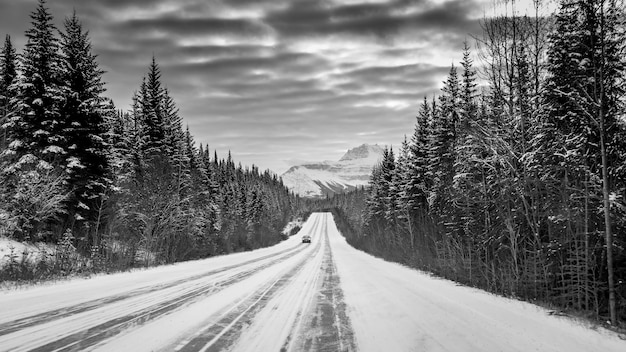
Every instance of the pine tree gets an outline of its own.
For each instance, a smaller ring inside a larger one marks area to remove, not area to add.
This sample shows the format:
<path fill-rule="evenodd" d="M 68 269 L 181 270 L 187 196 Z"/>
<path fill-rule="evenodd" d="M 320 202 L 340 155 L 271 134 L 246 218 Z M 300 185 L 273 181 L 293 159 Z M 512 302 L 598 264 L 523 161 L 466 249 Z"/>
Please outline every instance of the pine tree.
<path fill-rule="evenodd" d="M 0 116 L 5 116 L 8 111 L 8 106 L 12 97 L 12 95 L 9 88 L 17 76 L 17 55 L 12 43 L 10 36 L 6 34 L 4 45 L 0 53 Z"/>
<path fill-rule="evenodd" d="M 416 203 L 415 199 L 417 194 L 411 193 L 415 191 L 413 187 L 413 174 L 411 169 L 412 163 L 411 147 L 406 135 L 401 146 L 394 174 L 393 187 L 392 191 L 396 194 L 396 206 L 398 217 L 402 226 L 408 232 L 409 238 L 410 248 L 414 248 L 414 220 L 416 207 Z"/>
<path fill-rule="evenodd" d="M 553 127 L 552 131 L 563 143 L 558 146 L 561 159 L 552 164 L 554 168 L 560 169 L 565 186 L 571 193 L 587 194 L 590 180 L 595 180 L 602 185 L 602 195 L 596 198 L 584 197 L 588 204 L 590 199 L 602 199 L 602 205 L 595 203 L 596 207 L 604 209 L 602 220 L 585 211 L 586 224 L 603 223 L 606 245 L 608 297 L 610 318 L 612 323 L 616 322 L 615 280 L 613 270 L 613 227 L 619 224 L 611 213 L 610 194 L 624 188 L 624 179 L 618 170 L 624 165 L 623 125 L 618 119 L 624 112 L 620 102 L 623 94 L 624 61 L 619 53 L 626 41 L 619 22 L 623 14 L 614 1 L 580 1 L 562 0 L 556 19 L 556 31 L 550 38 L 550 48 L 548 52 L 548 67 L 547 92 L 545 96 L 546 120 L 543 124 Z M 567 220 L 569 224 L 577 224 L 581 207 L 572 201 L 563 202 L 571 215 Z M 577 241 L 569 236 L 561 239 L 567 241 Z"/>
<path fill-rule="evenodd" d="M 462 62 L 463 72 L 461 85 L 460 112 L 461 117 L 454 147 L 454 176 L 450 191 L 450 199 L 455 208 L 453 212 L 454 216 L 447 219 L 450 231 L 455 234 L 456 238 L 468 248 L 461 261 L 464 269 L 468 271 L 468 282 L 473 283 L 473 244 L 479 231 L 481 217 L 479 213 L 480 192 L 482 180 L 481 150 L 476 131 L 483 122 L 479 120 L 478 108 L 476 101 L 476 74 L 468 45 L 465 43 L 463 50 L 463 58 Z"/>
<path fill-rule="evenodd" d="M 20 157 L 28 153 L 56 166 L 67 152 L 62 122 L 62 117 L 59 112 L 59 108 L 62 101 L 62 93 L 59 80 L 60 70 L 59 63 L 58 40 L 54 35 L 56 29 L 54 25 L 45 0 L 39 0 L 37 8 L 31 15 L 31 28 L 26 31 L 27 41 L 24 52 L 21 56 L 21 62 L 22 76 L 14 83 L 16 92 L 17 106 L 17 115 L 14 120 L 15 140 L 13 144 L 16 154 Z"/>
<path fill-rule="evenodd" d="M 384 218 L 387 225 L 390 229 L 395 230 L 397 213 L 397 197 L 396 188 L 394 185 L 394 176 L 396 173 L 396 160 L 393 148 L 390 147 L 386 156 L 384 155 L 382 162 L 382 180 L 384 212 Z"/>
<path fill-rule="evenodd" d="M 448 77 L 442 89 L 443 95 L 439 97 L 440 102 L 439 107 L 433 115 L 437 117 L 433 119 L 433 132 L 431 136 L 429 156 L 429 165 L 433 182 L 429 203 L 440 209 L 444 206 L 444 201 L 448 187 L 452 182 L 454 171 L 453 167 L 455 158 L 454 154 L 459 118 L 460 87 L 456 68 L 452 66 Z"/>
<path fill-rule="evenodd" d="M 23 53 L 18 60 L 22 75 L 14 77 L 9 87 L 11 114 L 10 118 L 2 122 L 3 129 L 11 131 L 7 135 L 8 148 L 2 153 L 2 167 L 0 171 L 4 200 L 0 201 L 7 207 L 6 212 L 16 226 L 13 235 L 23 239 L 42 239 L 50 234 L 53 226 L 65 211 L 66 193 L 57 186 L 63 185 L 64 179 L 61 168 L 63 159 L 66 152 L 65 137 L 62 130 L 62 116 L 58 113 L 62 98 L 59 82 L 59 71 L 58 41 L 54 34 L 55 28 L 44 0 L 39 0 L 36 10 L 31 13 L 31 26 L 26 32 L 27 42 Z M 50 187 L 52 194 L 48 197 L 37 197 L 38 205 L 17 200 L 22 196 L 19 192 L 27 193 L 42 187 Z M 44 210 L 40 215 L 30 217 L 26 214 L 38 208 Z"/>
<path fill-rule="evenodd" d="M 125 136 L 126 155 L 129 161 L 129 181 L 137 185 L 143 185 L 146 171 L 146 152 L 148 141 L 144 119 L 143 108 L 146 97 L 146 86 L 144 77 L 140 86 L 140 90 L 134 93 L 133 97 L 132 110 L 130 114 L 128 126 Z"/>
<path fill-rule="evenodd" d="M 163 123 L 162 123 L 164 138 L 163 142 L 164 151 L 167 155 L 174 156 L 180 153 L 179 148 L 181 147 L 184 137 L 184 133 L 182 127 L 182 119 L 179 114 L 179 110 L 174 100 L 167 89 L 163 89 L 161 101 L 159 105 L 163 116 Z M 177 163 L 177 160 L 172 160 L 173 165 Z"/>
<path fill-rule="evenodd" d="M 475 101 L 477 84 L 476 81 L 476 72 L 473 66 L 473 61 L 471 58 L 471 51 L 466 41 L 464 44 L 462 65 L 463 69 L 461 93 L 461 114 L 464 121 L 462 121 L 462 125 L 467 125 L 469 121 L 477 114 L 477 106 Z"/>
<path fill-rule="evenodd" d="M 72 190 L 71 209 L 75 212 L 76 220 L 94 221 L 96 205 L 108 187 L 109 166 L 107 156 L 110 150 L 104 138 L 106 128 L 104 116 L 107 106 L 101 94 L 105 91 L 102 76 L 104 72 L 99 67 L 95 56 L 92 52 L 88 32 L 83 30 L 81 23 L 74 11 L 73 16 L 65 19 L 64 26 L 65 32 L 61 32 L 61 68 L 60 78 L 63 103 L 60 110 L 63 117 L 62 122 L 66 145 L 65 170 L 69 186 Z"/>
<path fill-rule="evenodd" d="M 411 161 L 409 168 L 410 178 L 407 192 L 412 196 L 409 197 L 413 200 L 414 204 L 410 206 L 414 209 L 418 207 L 426 208 L 427 204 L 427 199 L 428 191 L 432 186 L 432 180 L 428 174 L 428 159 L 430 146 L 429 145 L 431 134 L 432 111 L 426 97 L 424 97 L 410 144 L 411 153 L 409 157 Z"/>
<path fill-rule="evenodd" d="M 182 197 L 190 186 L 190 158 L 189 151 L 194 150 L 195 146 L 188 147 L 186 142 L 194 143 L 190 133 L 188 137 L 182 128 L 182 120 L 178 112 L 179 112 L 174 100 L 170 95 L 168 90 L 164 88 L 162 94 L 160 111 L 161 110 L 163 117 L 163 121 L 162 125 L 163 129 L 164 139 L 162 146 L 163 153 L 169 157 L 169 162 L 172 166 L 173 177 L 177 183 L 177 187 L 180 191 Z M 186 137 L 190 138 L 189 142 Z"/>
<path fill-rule="evenodd" d="M 153 56 L 148 72 L 142 104 L 142 111 L 148 139 L 148 143 L 147 147 L 150 154 L 157 155 L 162 152 L 163 144 L 165 137 L 166 124 L 165 117 L 163 113 L 163 99 L 165 92 L 160 81 L 161 77 L 161 72 L 154 56 Z"/>
<path fill-rule="evenodd" d="M 17 59 L 16 52 L 12 44 L 10 36 L 7 34 L 4 45 L 0 54 L 0 154 L 7 146 L 7 142 L 9 138 L 12 111 L 11 102 L 14 94 L 9 89 L 9 88 L 17 77 Z"/>
<path fill-rule="evenodd" d="M 395 157 L 392 149 L 386 147 L 383 151 L 383 157 L 379 164 L 374 167 L 370 181 L 370 190 L 367 199 L 368 212 L 366 215 L 366 224 L 374 234 L 383 234 L 383 242 L 386 247 L 394 245 L 394 239 L 396 232 L 397 201 L 393 183 L 396 164 Z"/>

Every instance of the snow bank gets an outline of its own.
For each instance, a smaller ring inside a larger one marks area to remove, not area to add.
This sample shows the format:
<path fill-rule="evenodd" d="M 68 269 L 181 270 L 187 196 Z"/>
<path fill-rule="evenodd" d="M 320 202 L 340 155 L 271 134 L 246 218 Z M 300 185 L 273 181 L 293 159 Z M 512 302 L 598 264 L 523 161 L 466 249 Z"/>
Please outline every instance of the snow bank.
<path fill-rule="evenodd" d="M 41 243 L 25 243 L 13 240 L 6 237 L 0 237 L 0 269 L 6 265 L 12 260 L 18 263 L 26 263 L 30 265 L 33 265 L 52 256 L 56 253 L 56 249 L 53 245 Z"/>
<path fill-rule="evenodd" d="M 286 225 L 282 231 L 282 234 L 286 236 L 290 236 L 291 232 L 296 228 L 302 228 L 304 222 L 301 218 L 297 218 L 297 219 L 291 221 Z"/>
<path fill-rule="evenodd" d="M 508 351 L 576 352 L 607 351 L 626 352 L 626 341 L 620 338 L 618 334 L 602 328 L 592 329 L 574 320 L 550 315 L 550 311 L 529 303 L 501 297 L 447 280 L 433 277 L 428 274 L 377 258 L 351 247 L 340 234 L 333 221 L 329 221 L 329 237 L 359 351 L 479 351 L 483 352 Z"/>

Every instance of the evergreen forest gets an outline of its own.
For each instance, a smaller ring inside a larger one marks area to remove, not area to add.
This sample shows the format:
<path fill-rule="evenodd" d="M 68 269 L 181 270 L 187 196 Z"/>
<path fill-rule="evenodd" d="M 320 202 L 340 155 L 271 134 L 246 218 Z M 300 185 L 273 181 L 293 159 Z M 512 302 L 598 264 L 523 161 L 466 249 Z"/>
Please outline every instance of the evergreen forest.
<path fill-rule="evenodd" d="M 297 213 L 299 199 L 290 193 L 276 174 L 235 163 L 230 154 L 221 158 L 206 145 L 197 146 L 191 133 L 183 124 L 174 100 L 161 76 L 161 71 L 156 59 L 146 63 L 147 75 L 139 78 L 130 111 L 119 110 L 106 95 L 106 85 L 88 34 L 75 12 L 65 19 L 62 28 L 56 28 L 45 0 L 40 0 L 31 15 L 30 27 L 25 34 L 27 41 L 23 52 L 18 54 L 10 37 L 6 35 L 0 59 L 0 235 L 19 241 L 52 243 L 62 248 L 61 256 L 51 263 L 44 261 L 31 268 L 23 263 L 12 263 L 3 279 L 40 279 L 55 275 L 87 270 L 105 271 L 175 262 L 258 248 L 281 241 L 281 229 Z"/>
<path fill-rule="evenodd" d="M 614 324 L 626 320 L 626 173 L 625 57 L 625 15 L 622 5 L 610 0 L 562 0 L 554 17 L 502 15 L 483 23 L 483 35 L 478 38 L 475 52 L 466 43 L 460 65 L 451 67 L 438 97 L 426 97 L 418 104 L 414 131 L 395 149 L 388 147 L 381 162 L 372 171 L 370 187 L 323 201 L 317 206 L 333 208 L 344 234 L 352 245 L 382 257 L 407 264 L 465 284 L 505 295 L 547 304 L 559 312 L 577 311 L 585 316 Z M 475 65 L 473 57 L 480 58 L 480 65 Z"/>

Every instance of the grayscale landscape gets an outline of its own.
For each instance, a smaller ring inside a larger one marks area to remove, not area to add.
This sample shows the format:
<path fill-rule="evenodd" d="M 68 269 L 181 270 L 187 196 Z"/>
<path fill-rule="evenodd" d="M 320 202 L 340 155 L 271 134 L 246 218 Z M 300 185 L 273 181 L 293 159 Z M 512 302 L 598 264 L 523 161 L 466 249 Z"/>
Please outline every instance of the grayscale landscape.
<path fill-rule="evenodd" d="M 626 352 L 626 4 L 621 0 L 29 0 L 0 0 L 0 351 L 483 351 Z"/>

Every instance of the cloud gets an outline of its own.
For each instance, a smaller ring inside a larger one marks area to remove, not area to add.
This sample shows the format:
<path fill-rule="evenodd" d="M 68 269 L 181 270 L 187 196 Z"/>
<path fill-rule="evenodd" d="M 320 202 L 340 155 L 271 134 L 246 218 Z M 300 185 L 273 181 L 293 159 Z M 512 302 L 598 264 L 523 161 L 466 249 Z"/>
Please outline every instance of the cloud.
<path fill-rule="evenodd" d="M 264 34 L 265 31 L 269 31 L 268 27 L 262 23 L 256 21 L 245 19 L 200 18 L 187 18 L 169 14 L 170 15 L 146 19 L 134 19 L 128 20 L 115 27 L 118 34 L 125 33 L 126 35 L 137 36 L 145 35 L 145 33 L 153 33 L 179 39 L 184 39 L 185 37 L 207 35 L 215 36 L 246 37 L 256 37 Z"/>
<path fill-rule="evenodd" d="M 265 19 L 269 25 L 276 29 L 283 35 L 289 37 L 296 36 L 335 35 L 339 34 L 365 36 L 371 35 L 388 40 L 393 40 L 393 36 L 403 31 L 410 31 L 426 33 L 443 29 L 450 34 L 474 32 L 478 27 L 478 20 L 472 16 L 480 8 L 476 2 L 471 0 L 455 0 L 436 5 L 429 1 L 421 0 L 411 1 L 401 0 L 382 3 L 362 3 L 346 5 L 326 6 L 324 2 L 318 1 L 304 2 L 292 2 L 290 6 L 280 10 L 270 12 Z"/>
<path fill-rule="evenodd" d="M 403 135 L 412 133 L 414 117 L 423 96 L 438 92 L 451 64 L 460 61 L 462 42 L 469 34 L 480 32 L 479 19 L 483 14 L 482 0 L 149 0 L 134 1 L 114 0 L 56 0 L 48 2 L 59 28 L 63 19 L 75 9 L 89 32 L 100 64 L 106 71 L 107 93 L 123 110 L 129 107 L 133 91 L 138 88 L 154 54 L 161 68 L 163 81 L 176 101 L 197 142 L 219 149 L 222 156 L 230 149 L 237 161 L 281 170 L 284 165 L 279 161 L 290 159 L 338 159 L 346 149 L 364 143 L 399 144 Z M 19 46 L 25 42 L 23 34 L 29 25 L 28 13 L 36 7 L 36 1 L 0 0 L 0 34 L 10 33 Z"/>

